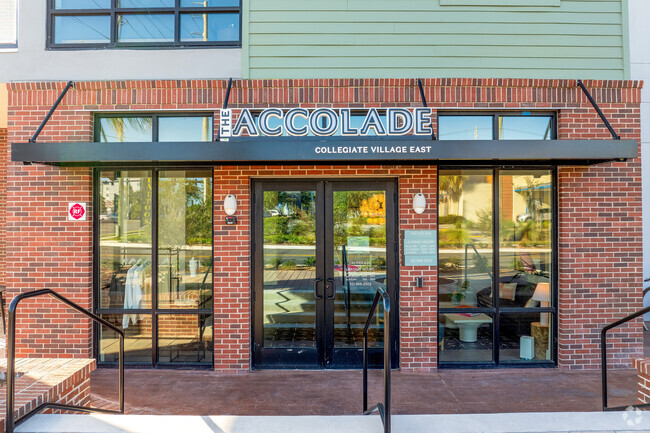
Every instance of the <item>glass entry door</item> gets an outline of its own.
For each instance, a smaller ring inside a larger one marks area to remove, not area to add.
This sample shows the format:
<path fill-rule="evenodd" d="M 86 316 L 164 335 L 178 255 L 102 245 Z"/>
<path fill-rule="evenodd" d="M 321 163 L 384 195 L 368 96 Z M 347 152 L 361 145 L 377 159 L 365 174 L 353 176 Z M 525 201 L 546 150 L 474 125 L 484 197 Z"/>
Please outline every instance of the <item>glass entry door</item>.
<path fill-rule="evenodd" d="M 348 368 L 362 366 L 362 332 L 377 287 L 385 287 L 393 299 L 396 278 L 395 253 L 395 184 L 390 181 L 356 182 L 330 182 L 320 181 L 286 182 L 265 181 L 255 183 L 254 214 L 254 362 L 256 368 Z M 369 334 L 370 360 L 380 366 L 383 340 L 383 313 L 381 309 L 372 323 Z"/>

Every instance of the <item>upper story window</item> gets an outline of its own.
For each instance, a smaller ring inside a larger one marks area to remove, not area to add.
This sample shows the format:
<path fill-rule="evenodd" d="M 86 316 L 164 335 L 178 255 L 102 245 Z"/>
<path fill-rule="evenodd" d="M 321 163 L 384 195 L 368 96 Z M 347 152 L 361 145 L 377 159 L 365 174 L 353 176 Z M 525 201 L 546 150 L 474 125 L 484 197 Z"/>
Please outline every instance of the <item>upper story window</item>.
<path fill-rule="evenodd" d="M 48 0 L 48 48 L 108 48 L 131 47 L 185 47 L 208 46 L 240 46 L 240 0 Z"/>
<path fill-rule="evenodd" d="M 16 22 L 16 4 L 17 0 L 0 0 L 0 49 L 7 48 L 15 48 L 17 45 Z"/>
<path fill-rule="evenodd" d="M 556 138 L 555 114 L 546 112 L 516 112 L 494 113 L 471 113 L 457 112 L 453 113 L 440 113 L 438 119 L 438 132 L 440 140 L 551 140 Z"/>
<path fill-rule="evenodd" d="M 212 115 L 197 113 L 167 114 L 115 114 L 96 115 L 95 130 L 95 142 L 190 142 L 213 141 L 213 120 Z"/>

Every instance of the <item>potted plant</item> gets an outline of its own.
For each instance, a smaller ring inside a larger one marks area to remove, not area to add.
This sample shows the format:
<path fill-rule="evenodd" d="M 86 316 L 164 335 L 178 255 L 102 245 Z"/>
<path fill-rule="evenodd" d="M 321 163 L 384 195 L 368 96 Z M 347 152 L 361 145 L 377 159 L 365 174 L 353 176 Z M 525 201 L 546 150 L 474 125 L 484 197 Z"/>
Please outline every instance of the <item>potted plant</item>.
<path fill-rule="evenodd" d="M 470 286 L 469 280 L 465 278 L 465 280 L 457 282 L 456 289 L 452 292 L 451 297 L 451 301 L 453 305 L 461 305 L 465 299 L 466 293 Z"/>

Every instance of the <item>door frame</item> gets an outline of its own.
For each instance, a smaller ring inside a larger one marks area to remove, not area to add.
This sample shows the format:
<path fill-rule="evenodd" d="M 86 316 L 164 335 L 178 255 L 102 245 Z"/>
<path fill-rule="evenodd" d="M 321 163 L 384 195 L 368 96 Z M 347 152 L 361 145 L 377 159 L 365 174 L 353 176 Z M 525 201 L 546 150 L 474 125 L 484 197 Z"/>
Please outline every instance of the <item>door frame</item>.
<path fill-rule="evenodd" d="M 345 364 L 342 354 L 346 349 L 334 349 L 333 318 L 333 301 L 316 302 L 316 346 L 311 355 L 299 354 L 282 349 L 264 349 L 263 344 L 264 327 L 263 316 L 263 266 L 258 266 L 263 260 L 263 200 L 258 200 L 265 190 L 291 191 L 310 190 L 316 191 L 316 205 L 322 208 L 322 212 L 316 212 L 316 278 L 334 278 L 333 247 L 327 248 L 328 244 L 333 245 L 333 231 L 325 228 L 332 225 L 333 205 L 333 193 L 338 190 L 347 191 L 386 190 L 387 221 L 386 246 L 387 276 L 392 273 L 393 282 L 387 284 L 387 288 L 393 308 L 390 329 L 393 345 L 391 349 L 392 368 L 398 368 L 399 350 L 399 310 L 398 306 L 399 294 L 399 203 L 397 178 L 365 178 L 361 179 L 347 178 L 308 178 L 296 180 L 277 178 L 251 179 L 251 217 L 250 221 L 251 267 L 251 369 L 338 369 L 361 368 L 361 364 Z M 369 365 L 379 367 L 383 365 L 383 350 L 369 350 Z M 324 284 L 320 284 L 322 291 L 327 291 Z"/>

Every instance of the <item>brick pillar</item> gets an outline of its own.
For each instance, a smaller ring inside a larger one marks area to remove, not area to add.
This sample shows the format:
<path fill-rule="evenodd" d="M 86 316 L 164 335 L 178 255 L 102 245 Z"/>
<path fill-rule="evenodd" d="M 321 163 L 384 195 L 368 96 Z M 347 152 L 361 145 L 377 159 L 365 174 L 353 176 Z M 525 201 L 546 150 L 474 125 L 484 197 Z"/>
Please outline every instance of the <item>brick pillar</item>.
<path fill-rule="evenodd" d="M 230 166 L 221 166 L 214 169 L 214 295 L 214 367 L 216 371 L 227 372 L 246 371 L 250 369 L 251 308 L 250 302 L 251 290 L 250 268 L 251 264 L 250 231 L 250 182 L 246 167 Z M 237 197 L 237 210 L 235 214 L 238 220 L 237 225 L 225 225 L 223 203 L 228 193 Z"/>
<path fill-rule="evenodd" d="M 438 276 L 437 267 L 413 266 L 400 265 L 399 297 L 400 301 L 400 366 L 403 371 L 431 371 L 437 368 L 437 280 Z M 433 166 L 406 167 L 403 175 L 399 179 L 399 214 L 400 250 L 402 247 L 402 230 L 437 230 L 437 167 Z M 425 195 L 427 204 L 425 212 L 419 215 L 413 211 L 413 195 L 420 192 Z M 416 277 L 424 277 L 424 288 L 416 288 Z M 401 254 L 396 258 L 401 262 Z"/>
<path fill-rule="evenodd" d="M 0 286 L 6 286 L 6 210 L 7 188 L 6 180 L 7 174 L 7 128 L 0 128 L 0 156 Z"/>

